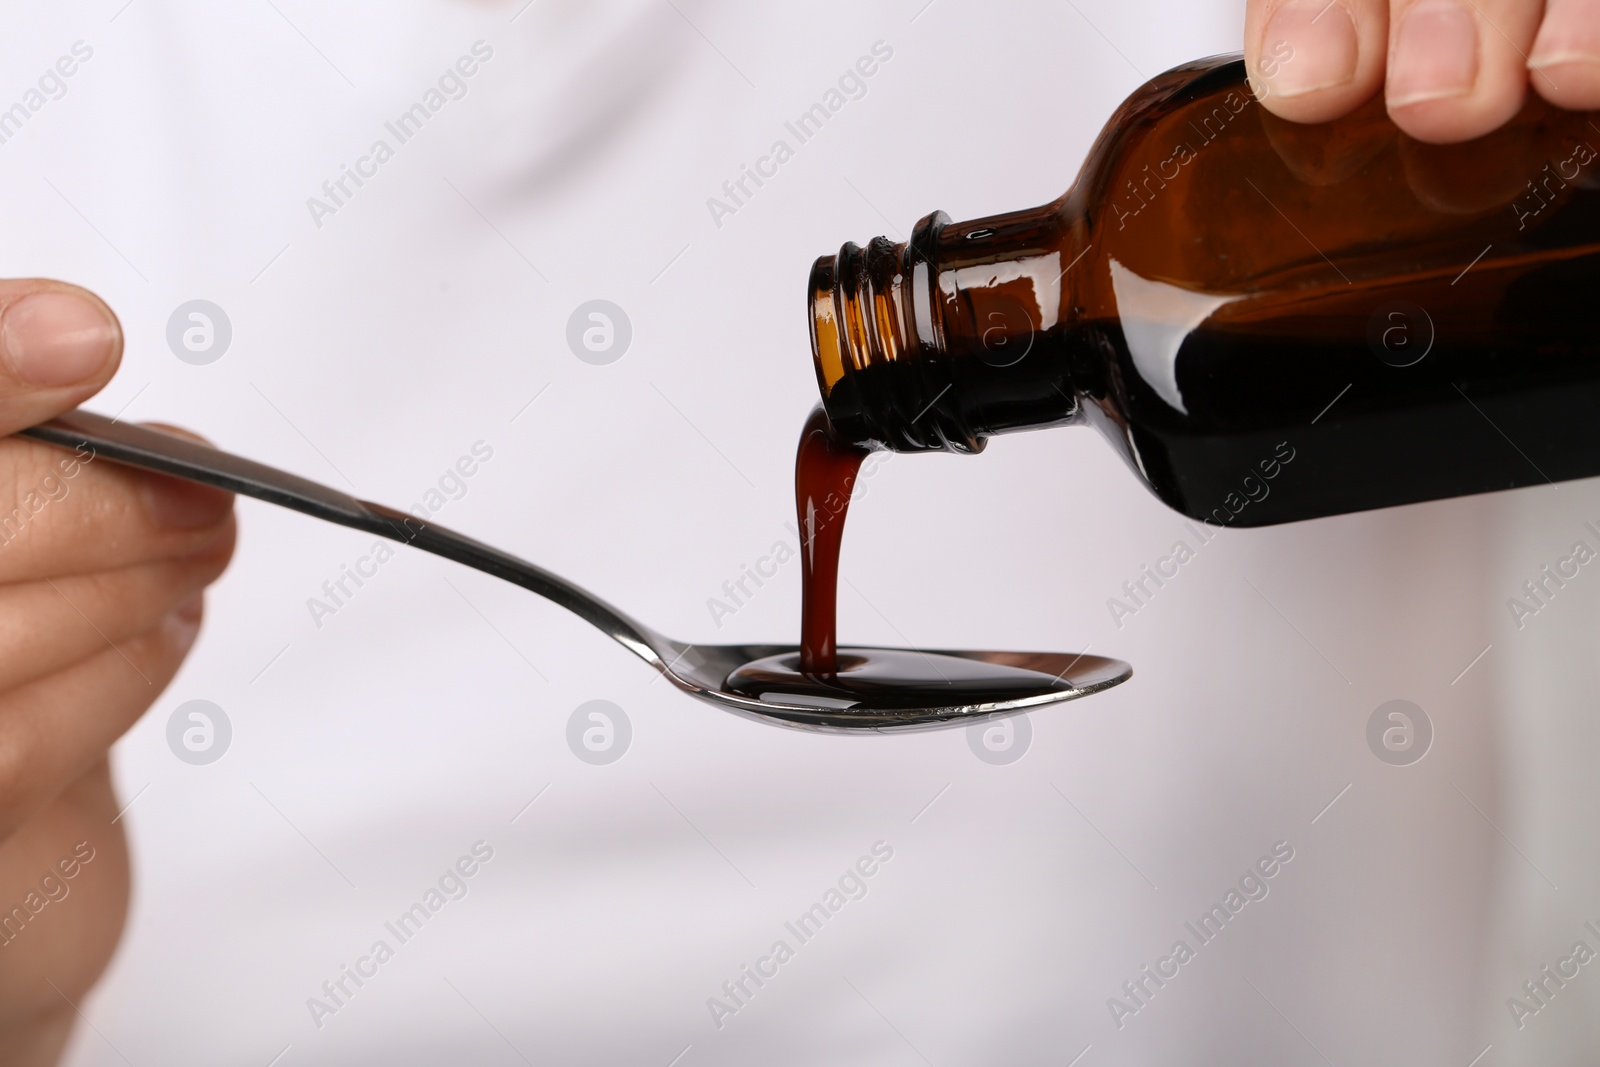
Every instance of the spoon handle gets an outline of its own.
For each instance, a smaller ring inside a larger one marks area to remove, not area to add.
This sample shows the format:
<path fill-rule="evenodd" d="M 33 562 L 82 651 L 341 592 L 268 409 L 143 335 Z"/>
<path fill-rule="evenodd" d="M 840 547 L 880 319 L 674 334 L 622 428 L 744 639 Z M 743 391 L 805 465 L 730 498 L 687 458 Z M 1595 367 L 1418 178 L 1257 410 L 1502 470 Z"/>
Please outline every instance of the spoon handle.
<path fill-rule="evenodd" d="M 496 576 L 531 591 L 575 613 L 659 669 L 666 667 L 656 648 L 668 645 L 661 637 L 583 589 L 542 568 L 466 536 L 383 505 L 364 501 L 317 483 L 183 437 L 78 409 L 19 433 L 67 449 L 93 452 L 95 457 L 219 488 L 412 546 Z"/>

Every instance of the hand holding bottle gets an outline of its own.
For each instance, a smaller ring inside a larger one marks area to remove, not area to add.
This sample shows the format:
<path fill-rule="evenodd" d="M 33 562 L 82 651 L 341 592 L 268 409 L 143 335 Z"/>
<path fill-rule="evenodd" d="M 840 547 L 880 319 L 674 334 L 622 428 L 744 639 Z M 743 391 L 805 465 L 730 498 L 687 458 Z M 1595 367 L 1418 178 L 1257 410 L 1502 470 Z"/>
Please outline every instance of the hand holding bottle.
<path fill-rule="evenodd" d="M 1572 109 L 1600 109 L 1600 0 L 1248 0 L 1244 51 L 1253 87 L 1266 106 L 1281 117 L 1300 122 L 1323 122 L 1345 115 L 1382 89 L 1390 116 L 1408 135 L 1425 142 L 1446 143 L 1473 139 L 1498 127 L 1516 113 L 1530 87 L 1556 106 Z"/>
<path fill-rule="evenodd" d="M 184 658 L 199 629 L 202 589 L 220 574 L 232 554 L 235 533 L 231 495 L 127 469 L 9 435 L 85 402 L 110 379 L 119 362 L 123 338 L 115 317 L 101 301 L 81 289 L 50 280 L 0 281 L 0 1061 L 12 1065 L 54 1064 L 77 1018 L 76 1007 L 106 965 L 120 935 L 128 897 L 128 863 L 107 757 L 108 749 L 158 697 Z"/>

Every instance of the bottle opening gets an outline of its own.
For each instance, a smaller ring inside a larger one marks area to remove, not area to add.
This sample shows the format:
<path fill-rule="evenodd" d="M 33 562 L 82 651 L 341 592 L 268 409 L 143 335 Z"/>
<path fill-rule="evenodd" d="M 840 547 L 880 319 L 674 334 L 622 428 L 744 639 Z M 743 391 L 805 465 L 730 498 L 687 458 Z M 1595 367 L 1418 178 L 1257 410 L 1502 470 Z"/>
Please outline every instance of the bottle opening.
<path fill-rule="evenodd" d="M 847 242 L 837 255 L 817 259 L 810 278 L 810 326 L 815 370 L 825 409 L 838 435 L 851 443 L 900 451 L 979 451 L 983 443 L 959 415 L 959 405 L 946 402 L 951 383 L 934 292 L 933 251 L 949 216 L 937 211 L 920 220 L 908 242 L 895 243 L 880 235 L 863 247 Z"/>

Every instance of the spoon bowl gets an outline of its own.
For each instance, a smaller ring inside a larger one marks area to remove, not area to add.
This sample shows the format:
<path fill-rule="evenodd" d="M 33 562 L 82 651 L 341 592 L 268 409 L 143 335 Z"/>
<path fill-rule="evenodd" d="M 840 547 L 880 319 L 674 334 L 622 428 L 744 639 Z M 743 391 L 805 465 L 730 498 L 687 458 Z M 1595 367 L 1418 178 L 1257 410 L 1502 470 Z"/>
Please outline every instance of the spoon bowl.
<path fill-rule="evenodd" d="M 755 697 L 727 690 L 726 683 L 732 673 L 756 661 L 799 655 L 798 645 L 688 645 L 669 641 L 679 659 L 660 668 L 678 687 L 745 716 L 789 726 L 815 729 L 894 731 L 961 725 L 979 719 L 1023 712 L 1084 696 L 1117 685 L 1131 676 L 1131 666 L 1119 660 L 1079 654 L 949 650 L 920 650 L 929 657 L 947 657 L 1026 670 L 1058 681 L 1048 690 L 1005 700 L 962 702 L 955 693 L 944 702 L 936 698 L 924 706 L 874 705 L 869 698 L 832 700 L 801 693 L 789 694 L 769 691 Z M 841 659 L 866 653 L 893 653 L 905 650 L 849 647 L 838 650 Z"/>
<path fill-rule="evenodd" d="M 923 729 L 964 724 L 984 718 L 1020 713 L 1084 696 L 1118 685 L 1132 675 L 1131 667 L 1121 660 L 1078 654 L 957 650 L 921 651 L 923 657 L 946 657 L 1038 673 L 1044 683 L 1039 690 L 1004 699 L 965 699 L 953 688 L 942 696 L 936 687 L 926 688 L 926 702 L 876 699 L 868 692 L 837 698 L 771 690 L 749 695 L 728 689 L 730 675 L 755 661 L 797 655 L 794 645 L 696 645 L 668 638 L 643 625 L 587 591 L 542 568 L 444 527 L 183 437 L 77 409 L 36 427 L 21 431 L 21 435 L 117 463 L 209 485 L 412 546 L 502 578 L 557 603 L 604 632 L 659 671 L 679 689 L 745 717 L 790 727 L 854 732 Z M 907 649 L 840 649 L 841 657 L 877 653 L 905 656 Z"/>

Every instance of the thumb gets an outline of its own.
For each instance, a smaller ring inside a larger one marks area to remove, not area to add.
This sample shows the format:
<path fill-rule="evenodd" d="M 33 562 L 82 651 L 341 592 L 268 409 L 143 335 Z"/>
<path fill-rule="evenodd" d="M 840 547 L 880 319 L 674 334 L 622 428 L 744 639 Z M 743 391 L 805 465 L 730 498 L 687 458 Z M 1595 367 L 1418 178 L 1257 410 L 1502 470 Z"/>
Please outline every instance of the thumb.
<path fill-rule="evenodd" d="M 0 280 L 0 436 L 9 435 L 71 409 L 100 390 L 113 375 L 122 355 L 123 339 L 120 324 L 111 309 L 95 295 L 79 287 L 47 279 Z"/>

